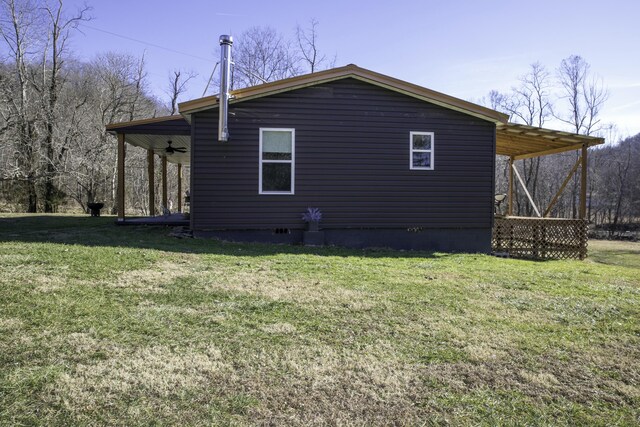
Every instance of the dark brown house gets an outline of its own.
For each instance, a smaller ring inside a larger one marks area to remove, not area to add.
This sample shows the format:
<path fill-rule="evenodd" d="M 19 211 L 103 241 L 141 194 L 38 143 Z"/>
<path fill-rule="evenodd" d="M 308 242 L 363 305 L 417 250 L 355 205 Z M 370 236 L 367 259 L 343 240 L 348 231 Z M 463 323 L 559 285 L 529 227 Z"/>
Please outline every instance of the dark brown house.
<path fill-rule="evenodd" d="M 308 207 L 320 208 L 323 215 L 321 226 L 325 233 L 325 243 L 352 246 L 390 246 L 398 248 L 479 251 L 488 252 L 490 248 L 494 195 L 495 123 L 508 120 L 503 114 L 349 65 L 345 67 L 235 92 L 229 107 L 229 142 L 217 142 L 218 124 L 217 97 L 180 104 L 181 114 L 186 115 L 192 126 L 191 155 L 191 223 L 194 233 L 233 239 L 300 241 L 304 227 L 301 215 Z"/>
<path fill-rule="evenodd" d="M 383 247 L 453 251 L 490 252 L 494 219 L 494 174 L 496 154 L 505 154 L 514 160 L 601 143 L 596 137 L 591 140 L 508 123 L 508 115 L 374 72 L 351 65 L 229 92 L 228 105 L 223 96 L 212 96 L 181 103 L 179 116 L 110 125 L 107 130 L 118 133 L 124 166 L 124 141 L 147 148 L 152 159 L 154 151 L 166 161 L 190 165 L 190 226 L 195 236 L 211 236 L 229 240 L 301 243 L 305 224 L 300 215 L 309 208 L 319 208 L 323 214 L 321 225 L 324 243 L 354 247 Z M 185 148 L 186 153 L 165 153 L 169 138 L 176 148 Z M 120 220 L 124 220 L 122 191 Z"/>

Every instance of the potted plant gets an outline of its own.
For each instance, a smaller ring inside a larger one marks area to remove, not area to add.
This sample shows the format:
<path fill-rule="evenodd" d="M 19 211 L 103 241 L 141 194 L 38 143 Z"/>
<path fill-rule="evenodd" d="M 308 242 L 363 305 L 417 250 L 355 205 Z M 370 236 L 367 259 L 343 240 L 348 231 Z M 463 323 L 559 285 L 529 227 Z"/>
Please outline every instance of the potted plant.
<path fill-rule="evenodd" d="M 302 220 L 307 223 L 307 230 L 310 232 L 319 232 L 319 223 L 322 218 L 322 214 L 319 208 L 307 208 L 307 211 L 302 214 Z"/>

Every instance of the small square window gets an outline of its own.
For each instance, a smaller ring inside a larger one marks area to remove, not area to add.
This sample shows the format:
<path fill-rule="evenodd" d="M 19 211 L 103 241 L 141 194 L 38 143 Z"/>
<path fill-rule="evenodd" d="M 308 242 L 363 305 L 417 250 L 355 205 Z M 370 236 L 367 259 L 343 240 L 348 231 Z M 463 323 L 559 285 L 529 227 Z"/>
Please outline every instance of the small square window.
<path fill-rule="evenodd" d="M 410 169 L 434 170 L 434 132 L 410 132 Z"/>

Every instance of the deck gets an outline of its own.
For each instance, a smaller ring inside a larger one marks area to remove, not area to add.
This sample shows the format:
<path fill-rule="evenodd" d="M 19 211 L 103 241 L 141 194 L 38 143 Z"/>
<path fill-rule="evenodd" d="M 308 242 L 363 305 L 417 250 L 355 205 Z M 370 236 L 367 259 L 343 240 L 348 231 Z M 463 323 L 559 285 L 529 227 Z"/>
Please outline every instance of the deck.
<path fill-rule="evenodd" d="M 115 222 L 119 225 L 153 225 L 176 226 L 190 226 L 190 220 L 187 215 L 180 213 L 173 213 L 175 214 L 147 217 L 126 217 L 123 221 L 121 220 Z"/>

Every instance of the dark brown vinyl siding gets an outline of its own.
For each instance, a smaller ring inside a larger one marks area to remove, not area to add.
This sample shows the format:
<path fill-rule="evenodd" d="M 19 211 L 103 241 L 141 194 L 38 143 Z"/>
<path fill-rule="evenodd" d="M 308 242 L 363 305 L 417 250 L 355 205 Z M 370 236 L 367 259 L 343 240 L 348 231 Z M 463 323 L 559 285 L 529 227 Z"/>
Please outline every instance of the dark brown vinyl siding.
<path fill-rule="evenodd" d="M 229 121 L 231 140 L 227 143 L 217 142 L 217 109 L 194 114 L 192 140 L 192 225 L 196 230 L 230 229 L 302 228 L 301 213 L 308 207 L 319 207 L 324 214 L 322 226 L 326 228 L 490 228 L 492 219 L 495 136 L 495 124 L 353 79 L 337 81 L 231 105 Z M 295 128 L 295 195 L 258 195 L 259 129 L 266 127 Z M 409 135 L 410 131 L 435 132 L 435 170 L 409 170 Z"/>

